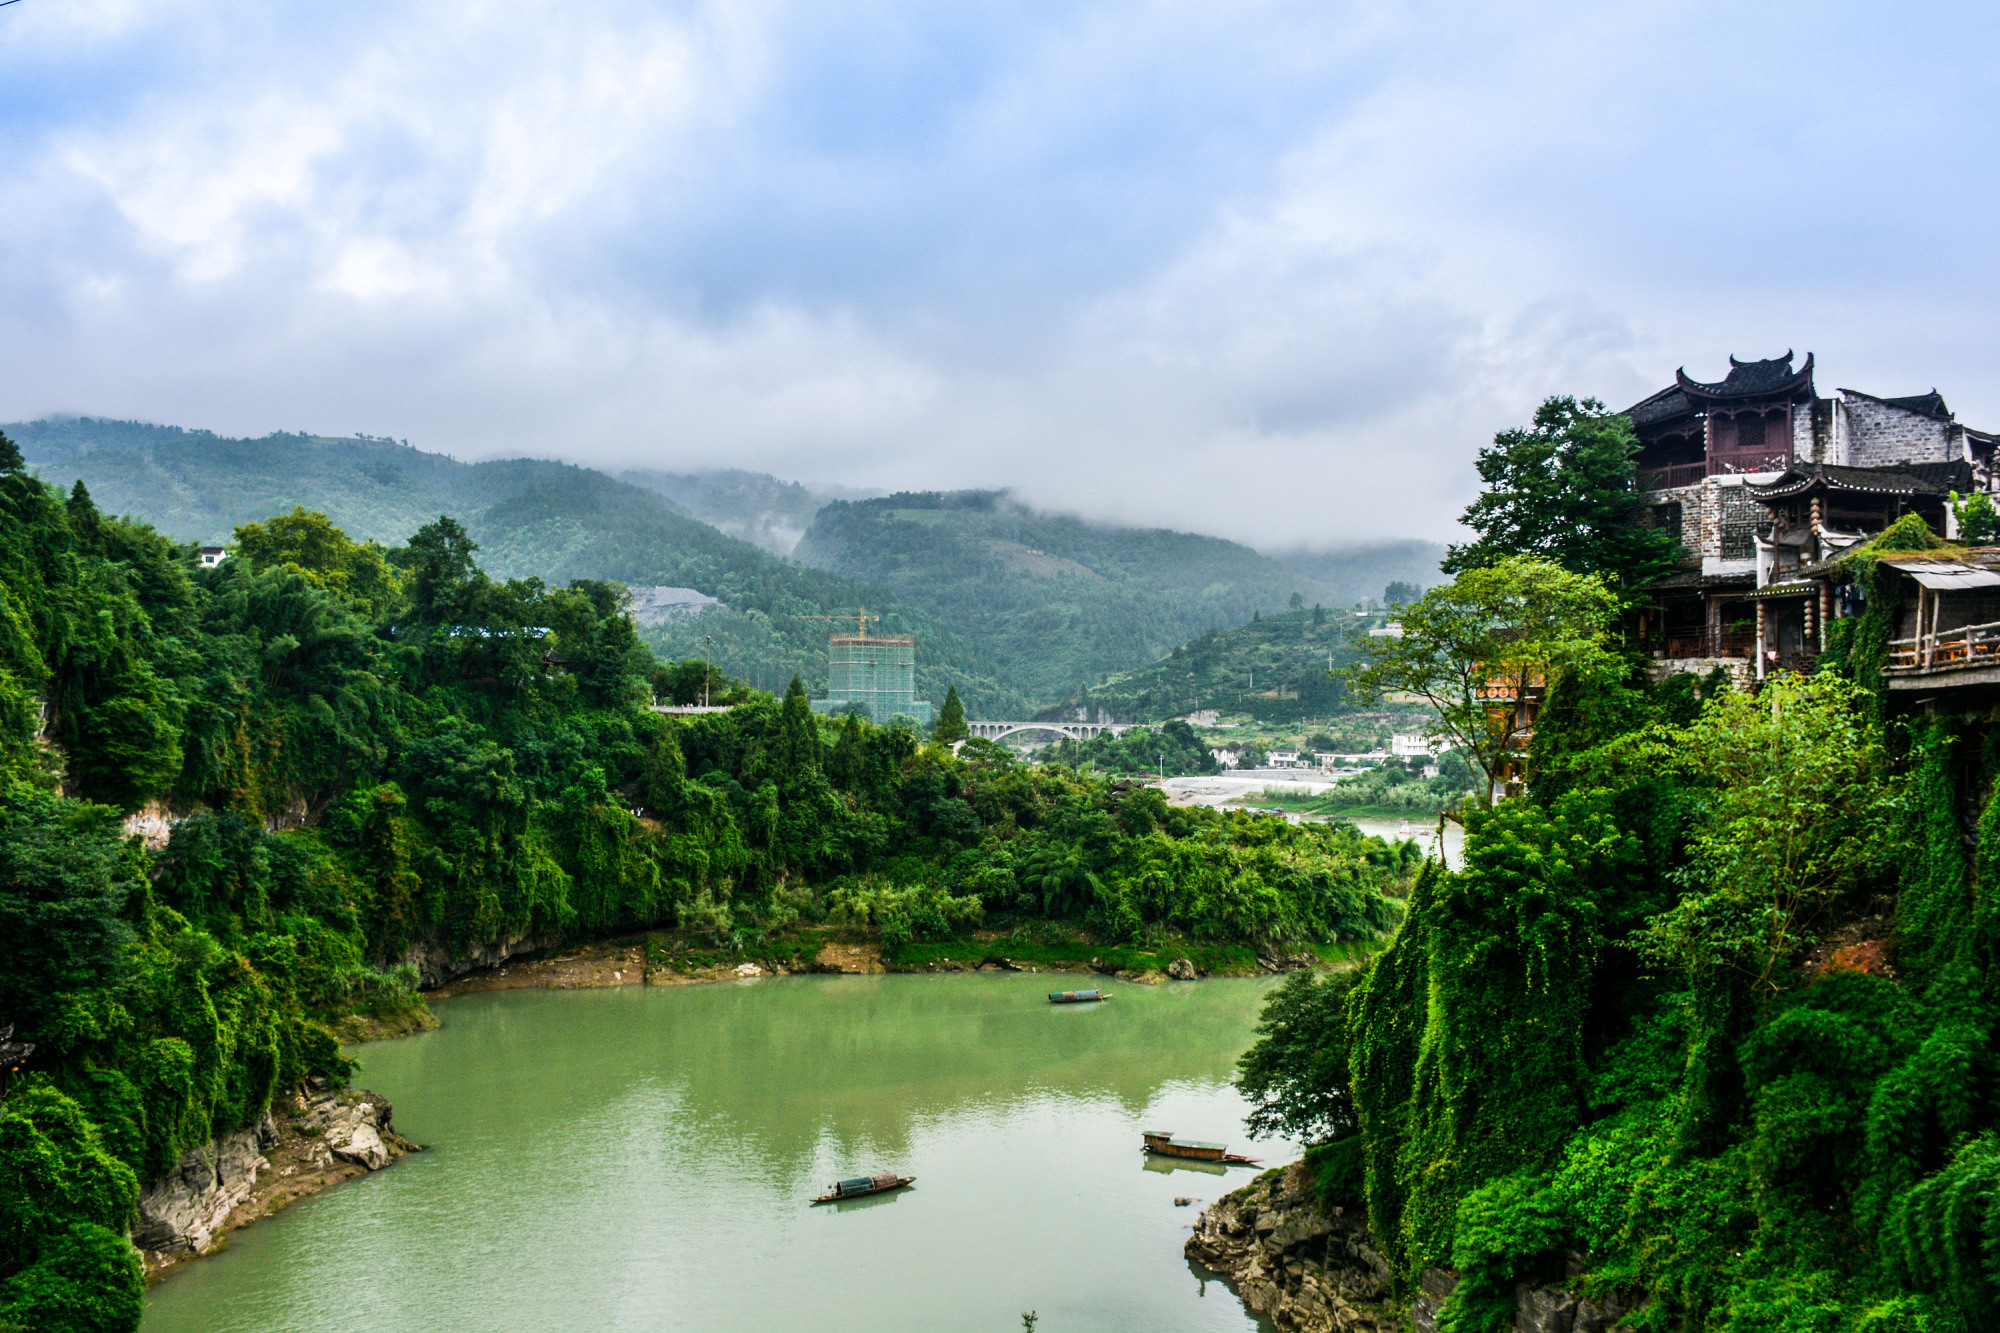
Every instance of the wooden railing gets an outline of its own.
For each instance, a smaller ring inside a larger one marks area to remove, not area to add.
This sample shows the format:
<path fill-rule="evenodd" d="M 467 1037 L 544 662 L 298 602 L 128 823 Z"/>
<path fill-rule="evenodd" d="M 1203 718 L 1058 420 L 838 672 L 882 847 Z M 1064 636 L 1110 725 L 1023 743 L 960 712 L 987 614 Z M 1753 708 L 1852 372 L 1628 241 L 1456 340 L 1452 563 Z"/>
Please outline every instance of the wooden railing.
<path fill-rule="evenodd" d="M 1887 666 L 1889 670 L 1915 672 L 1954 668 L 1977 662 L 2000 662 L 2000 622 L 1991 622 L 1925 635 L 1891 640 L 1888 645 Z"/>
<path fill-rule="evenodd" d="M 1703 462 L 1691 463 L 1641 471 L 1637 477 L 1637 486 L 1641 491 L 1675 488 L 1694 484 L 1702 480 L 1707 474 L 1707 464 Z"/>
<path fill-rule="evenodd" d="M 1671 659 L 1698 658 L 1743 658 L 1751 656 L 1755 650 L 1755 631 L 1726 631 L 1716 632 L 1697 630 L 1683 633 L 1669 633 L 1664 640 L 1664 657 Z"/>

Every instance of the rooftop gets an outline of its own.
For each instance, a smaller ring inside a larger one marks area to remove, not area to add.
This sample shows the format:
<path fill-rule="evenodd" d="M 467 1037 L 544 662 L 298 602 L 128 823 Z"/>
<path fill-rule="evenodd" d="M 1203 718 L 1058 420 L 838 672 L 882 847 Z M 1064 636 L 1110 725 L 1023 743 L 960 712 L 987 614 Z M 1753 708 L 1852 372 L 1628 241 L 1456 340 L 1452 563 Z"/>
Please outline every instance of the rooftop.
<path fill-rule="evenodd" d="M 1747 488 L 1761 501 L 1766 503 L 1823 490 L 1862 494 L 1943 497 L 1954 490 L 1969 491 L 1973 482 L 1970 466 L 1961 460 L 1937 463 L 1902 464 L 1876 469 L 1817 463 L 1795 465 L 1769 484 L 1746 483 Z"/>
<path fill-rule="evenodd" d="M 1692 380 L 1681 367 L 1676 373 L 1677 387 L 1695 403 L 1763 398 L 1811 396 L 1814 359 L 1810 352 L 1797 372 L 1792 369 L 1793 353 L 1789 350 L 1782 357 L 1758 361 L 1742 361 L 1730 356 L 1730 369 L 1724 380 L 1712 384 Z"/>

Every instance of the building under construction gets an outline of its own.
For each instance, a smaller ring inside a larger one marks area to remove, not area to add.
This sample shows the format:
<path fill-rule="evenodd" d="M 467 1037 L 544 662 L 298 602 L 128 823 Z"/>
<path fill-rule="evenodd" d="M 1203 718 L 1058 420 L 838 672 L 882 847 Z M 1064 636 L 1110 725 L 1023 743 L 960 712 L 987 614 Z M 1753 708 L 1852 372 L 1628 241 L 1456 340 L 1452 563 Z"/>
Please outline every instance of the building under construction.
<path fill-rule="evenodd" d="M 829 698 L 811 703 L 816 712 L 846 712 L 853 705 L 863 705 L 870 720 L 884 724 L 897 714 L 905 715 L 921 726 L 932 722 L 931 703 L 914 697 L 914 638 L 835 634 L 829 638 Z"/>

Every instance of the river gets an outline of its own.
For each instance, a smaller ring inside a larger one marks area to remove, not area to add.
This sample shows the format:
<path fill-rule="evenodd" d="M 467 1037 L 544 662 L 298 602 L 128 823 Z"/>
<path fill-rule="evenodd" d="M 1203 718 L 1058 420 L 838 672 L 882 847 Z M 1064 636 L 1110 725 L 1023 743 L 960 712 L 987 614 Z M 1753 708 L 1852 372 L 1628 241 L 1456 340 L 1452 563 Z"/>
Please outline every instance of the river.
<path fill-rule="evenodd" d="M 362 1085 L 391 1100 L 398 1129 L 431 1148 L 234 1234 L 228 1250 L 192 1265 L 151 1290 L 143 1333 L 610 1333 L 625 1330 L 1020 1330 L 1023 1310 L 1041 1314 L 1040 1330 L 1255 1330 L 1236 1297 L 1184 1261 L 1180 1247 L 1200 1207 L 1175 1207 L 1175 1195 L 1211 1200 L 1251 1176 L 1154 1167 L 1139 1151 L 1141 1127 L 1224 1141 L 1276 1164 L 1296 1155 L 1289 1145 L 1245 1143 L 1232 1063 L 1247 1045 L 1268 980 L 1218 980 L 1150 987 L 1114 983 L 1109 1004 L 1049 1006 L 1045 991 L 1085 978 L 1007 973 L 940 976 L 798 977 L 667 988 L 494 992 L 442 1003 L 439 1031 L 358 1048 Z M 814 1208 L 807 1200 L 835 1178 L 894 1169 L 919 1179 L 902 1193 Z"/>

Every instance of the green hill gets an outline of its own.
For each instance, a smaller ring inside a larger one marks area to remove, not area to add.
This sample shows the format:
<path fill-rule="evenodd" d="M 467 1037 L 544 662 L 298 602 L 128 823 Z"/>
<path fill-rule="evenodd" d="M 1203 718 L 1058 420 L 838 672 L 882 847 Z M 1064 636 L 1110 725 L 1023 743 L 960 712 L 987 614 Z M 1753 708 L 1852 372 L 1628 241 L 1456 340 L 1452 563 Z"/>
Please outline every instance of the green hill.
<path fill-rule="evenodd" d="M 731 469 L 716 469 L 687 474 L 633 468 L 618 474 L 619 479 L 665 496 L 694 516 L 731 536 L 741 537 L 779 556 L 790 556 L 820 509 L 835 498 L 856 499 L 879 493 L 827 486 L 810 487 L 764 474 Z"/>
<path fill-rule="evenodd" d="M 1328 550 L 1297 550 L 1272 553 L 1272 558 L 1298 574 L 1316 580 L 1329 589 L 1334 602 L 1350 606 L 1365 599 L 1382 600 L 1385 589 L 1391 582 L 1403 582 L 1425 589 L 1447 581 L 1438 568 L 1447 550 L 1443 544 L 1417 538 L 1360 546 L 1340 547 Z"/>
<path fill-rule="evenodd" d="M 1045 702 L 1062 699 L 1114 672 L 1132 670 L 1206 631 L 1241 624 L 1257 613 L 1336 600 L 1325 587 L 1244 546 L 1221 539 L 1159 529 L 1109 527 L 1026 508 L 1002 492 L 903 493 L 875 500 L 831 503 L 821 510 L 795 553 L 800 561 L 883 587 L 905 605 L 919 607 L 957 627 L 976 650 L 1008 666 L 1029 696 Z"/>
<path fill-rule="evenodd" d="M 1113 675 L 1107 682 L 1078 691 L 1044 716 L 1073 715 L 1078 708 L 1094 718 L 1101 710 L 1117 720 L 1155 722 L 1200 710 L 1216 710 L 1276 724 L 1331 718 L 1350 711 L 1342 685 L 1328 678 L 1328 669 L 1351 666 L 1359 656 L 1355 643 L 1365 627 L 1381 621 L 1336 608 L 1320 613 L 1306 610 L 1261 616 L 1250 623 L 1203 634 L 1144 667 Z"/>
<path fill-rule="evenodd" d="M 225 543 L 236 526 L 301 506 L 326 513 L 352 537 L 394 545 L 441 513 L 458 518 L 481 546 L 481 564 L 500 578 L 539 578 L 557 587 L 579 577 L 692 588 L 722 600 L 724 607 L 650 626 L 645 635 L 663 657 L 700 656 L 706 647 L 725 672 L 779 691 L 794 672 L 820 693 L 826 684 L 826 621 L 803 619 L 863 605 L 884 617 L 873 631 L 917 636 L 919 689 L 938 701 L 955 684 L 970 708 L 998 715 L 1018 714 L 1028 704 L 1021 687 L 931 615 L 901 605 L 881 590 L 825 571 L 799 567 L 692 517 L 672 501 L 593 470 L 556 462 L 522 459 L 468 464 L 385 439 L 344 439 L 282 433 L 251 440 L 139 423 L 73 418 L 5 426 L 41 477 L 65 488 L 81 478 L 103 511 L 133 515 L 180 540 Z"/>

